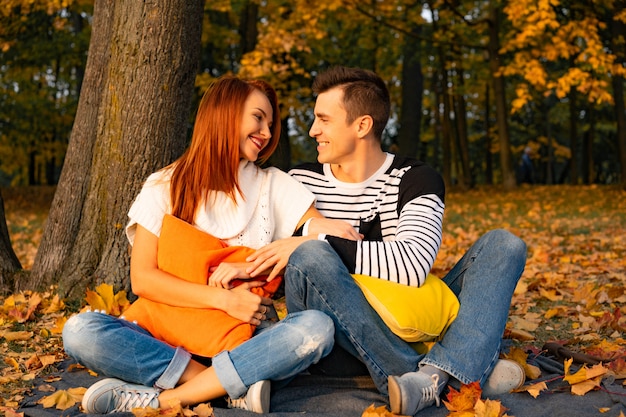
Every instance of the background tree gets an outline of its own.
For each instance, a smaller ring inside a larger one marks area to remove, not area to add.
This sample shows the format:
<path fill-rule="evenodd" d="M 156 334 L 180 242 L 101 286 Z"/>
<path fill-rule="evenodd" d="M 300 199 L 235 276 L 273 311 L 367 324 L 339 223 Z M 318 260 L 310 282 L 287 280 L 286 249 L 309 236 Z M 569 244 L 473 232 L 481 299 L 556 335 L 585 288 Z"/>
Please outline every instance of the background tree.
<path fill-rule="evenodd" d="M 82 296 L 85 287 L 105 282 L 124 288 L 128 287 L 129 258 L 124 230 L 130 205 L 148 174 L 170 162 L 182 152 L 186 143 L 191 95 L 197 70 L 201 33 L 202 1 L 174 0 L 166 2 L 147 3 L 131 1 L 96 0 L 94 8 L 93 32 L 79 107 L 64 167 L 40 247 L 32 270 L 30 288 L 58 282 L 61 294 Z"/>
<path fill-rule="evenodd" d="M 0 7 L 0 89 L 0 170 L 10 177 L 12 185 L 57 184 L 76 108 L 91 27 L 83 22 L 93 9 L 89 2 L 72 2 L 63 8 L 56 2 L 39 1 L 35 2 L 18 0 Z"/>
<path fill-rule="evenodd" d="M 3 198 L 0 192 L 0 294 L 4 294 L 6 292 L 12 292 L 14 287 L 14 274 L 23 268 L 12 247 L 11 242 L 6 223 Z"/>

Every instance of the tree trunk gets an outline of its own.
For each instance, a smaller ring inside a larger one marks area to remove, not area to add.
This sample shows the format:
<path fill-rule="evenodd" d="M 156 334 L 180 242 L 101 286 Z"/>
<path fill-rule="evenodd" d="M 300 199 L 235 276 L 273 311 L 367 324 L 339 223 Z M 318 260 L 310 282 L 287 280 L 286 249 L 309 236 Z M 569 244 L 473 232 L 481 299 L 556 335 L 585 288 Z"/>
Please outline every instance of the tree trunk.
<path fill-rule="evenodd" d="M 578 136 L 577 119 L 578 121 L 577 94 L 575 88 L 570 88 L 569 101 L 569 133 L 571 154 L 569 164 L 570 183 L 573 185 L 578 185 L 579 181 L 579 160 L 578 156 L 579 154 L 578 150 L 579 146 L 578 140 Z"/>
<path fill-rule="evenodd" d="M 412 157 L 417 157 L 420 144 L 420 131 L 422 116 L 422 102 L 424 86 L 422 69 L 420 59 L 420 41 L 411 36 L 405 36 L 403 47 L 402 84 L 402 94 L 400 116 L 400 129 L 398 133 L 398 142 L 400 153 Z M 411 33 L 418 36 L 421 32 L 421 26 L 415 26 Z"/>
<path fill-rule="evenodd" d="M 174 0 L 150 3 L 131 1 L 96 0 L 90 49 L 77 114 L 60 180 L 31 276 L 30 287 L 35 289 L 57 282 L 62 296 L 83 297 L 85 288 L 105 282 L 118 288 L 129 289 L 129 263 L 128 246 L 124 231 L 128 210 L 147 175 L 175 159 L 183 150 L 187 140 L 188 118 L 199 55 L 203 1 Z"/>
<path fill-rule="evenodd" d="M 467 115 L 465 98 L 463 94 L 464 86 L 464 72 L 460 64 L 457 69 L 457 75 L 458 91 L 455 95 L 455 118 L 457 129 L 457 144 L 459 161 L 461 166 L 459 174 L 459 184 L 464 190 L 473 187 L 473 182 L 470 164 Z"/>
<path fill-rule="evenodd" d="M 498 11 L 493 0 L 489 4 L 489 12 L 490 16 L 489 23 L 489 65 L 494 88 L 494 95 L 496 106 L 496 118 L 497 132 L 500 144 L 500 165 L 502 176 L 502 181 L 504 188 L 508 190 L 516 187 L 516 179 L 512 161 L 508 124 L 508 118 L 505 91 L 505 85 L 503 77 L 498 73 L 501 67 L 499 49 L 500 49 L 499 34 L 499 20 Z"/>
<path fill-rule="evenodd" d="M 485 184 L 492 185 L 493 183 L 493 160 L 491 150 L 491 132 L 490 105 L 491 107 L 490 98 L 490 88 L 488 82 L 485 87 L 485 143 L 484 147 L 485 157 Z"/>
<path fill-rule="evenodd" d="M 626 190 L 626 113 L 624 95 L 624 77 L 613 73 L 612 80 L 615 115 L 617 123 L 617 133 L 616 138 L 619 155 L 620 171 L 620 181 L 623 189 Z M 610 19 L 611 39 L 611 47 L 614 53 L 620 58 L 617 60 L 623 64 L 626 53 L 626 49 L 623 43 L 619 43 L 618 39 L 622 38 L 626 30 L 626 25 L 619 20 Z M 617 3 L 622 8 L 626 5 L 623 1 Z"/>
<path fill-rule="evenodd" d="M 1 192 L 0 193 L 0 294 L 9 293 L 14 292 L 14 274 L 23 268 L 12 247 L 5 217 L 4 204 Z"/>

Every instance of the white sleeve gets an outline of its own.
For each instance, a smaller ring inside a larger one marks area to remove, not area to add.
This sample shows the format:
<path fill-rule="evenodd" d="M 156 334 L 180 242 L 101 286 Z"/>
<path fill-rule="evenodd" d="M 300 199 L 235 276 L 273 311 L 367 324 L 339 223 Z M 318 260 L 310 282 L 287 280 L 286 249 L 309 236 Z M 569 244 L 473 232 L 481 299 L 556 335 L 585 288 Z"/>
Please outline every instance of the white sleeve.
<path fill-rule="evenodd" d="M 159 237 L 163 219 L 166 213 L 171 213 L 170 184 L 170 175 L 163 171 L 159 171 L 150 175 L 144 184 L 140 192 L 135 199 L 128 213 L 129 221 L 125 229 L 127 238 L 130 244 L 133 245 L 137 224 L 138 224 Z"/>
<path fill-rule="evenodd" d="M 296 229 L 298 223 L 306 212 L 315 201 L 315 196 L 298 181 L 286 173 L 276 168 L 271 168 L 267 170 L 270 176 L 271 186 L 270 202 L 272 206 L 275 228 L 273 240 L 276 240 L 292 236 Z"/>

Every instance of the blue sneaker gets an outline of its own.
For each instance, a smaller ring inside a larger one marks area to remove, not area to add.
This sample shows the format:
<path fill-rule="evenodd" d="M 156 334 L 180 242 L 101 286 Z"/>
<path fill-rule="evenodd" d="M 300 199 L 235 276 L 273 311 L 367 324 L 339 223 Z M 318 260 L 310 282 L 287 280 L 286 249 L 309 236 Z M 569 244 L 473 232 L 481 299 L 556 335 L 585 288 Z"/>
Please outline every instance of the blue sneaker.
<path fill-rule="evenodd" d="M 445 384 L 439 384 L 439 375 L 435 374 L 431 375 L 419 371 L 405 374 L 401 376 L 388 376 L 388 385 L 390 409 L 392 413 L 408 416 L 412 416 L 421 410 L 433 405 L 440 406 L 440 396 Z"/>
<path fill-rule="evenodd" d="M 245 396 L 234 400 L 230 398 L 227 399 L 229 408 L 241 409 L 251 411 L 255 413 L 264 414 L 269 413 L 270 405 L 270 398 L 271 384 L 269 380 L 261 380 L 251 385 L 248 390 Z"/>
<path fill-rule="evenodd" d="M 86 413 L 95 414 L 105 414 L 115 412 L 129 412 L 135 408 L 140 408 L 151 407 L 157 409 L 159 408 L 159 402 L 158 397 L 159 393 L 156 389 L 140 385 L 131 384 L 114 378 L 107 378 L 97 382 L 90 387 L 85 393 L 82 400 L 82 407 Z"/>

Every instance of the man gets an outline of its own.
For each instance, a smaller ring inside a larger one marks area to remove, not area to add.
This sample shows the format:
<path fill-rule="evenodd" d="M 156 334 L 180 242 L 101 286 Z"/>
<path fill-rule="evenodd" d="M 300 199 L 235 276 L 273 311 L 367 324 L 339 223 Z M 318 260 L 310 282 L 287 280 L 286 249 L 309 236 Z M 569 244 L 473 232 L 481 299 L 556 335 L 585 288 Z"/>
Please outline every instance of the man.
<path fill-rule="evenodd" d="M 337 66 L 319 75 L 312 86 L 316 94 L 315 119 L 309 133 L 318 143 L 318 162 L 297 167 L 290 172 L 317 196 L 316 206 L 326 219 L 314 218 L 305 225 L 304 238 L 292 238 L 291 243 L 276 242 L 260 251 L 252 262 L 270 262 L 280 265 L 275 259 L 291 252 L 285 272 L 287 309 L 291 312 L 317 308 L 334 320 L 336 345 L 362 361 L 380 392 L 389 396 L 391 412 L 410 415 L 439 402 L 439 397 L 451 376 L 464 384 L 479 380 L 489 395 L 507 392 L 522 385 L 524 381 L 523 369 L 513 361 L 498 361 L 500 343 L 507 319 L 512 294 L 525 265 L 527 247 L 520 239 L 503 230 L 492 231 L 480 238 L 443 280 L 459 298 L 460 307 L 458 315 L 441 340 L 425 355 L 419 354 L 407 343 L 391 332 L 369 304 L 350 274 L 363 274 L 411 286 L 422 285 L 435 260 L 441 241 L 444 201 L 444 185 L 440 175 L 422 162 L 385 153 L 381 148 L 381 136 L 389 117 L 390 107 L 389 93 L 382 79 L 370 71 Z"/>

